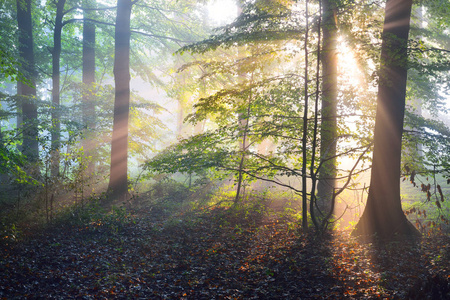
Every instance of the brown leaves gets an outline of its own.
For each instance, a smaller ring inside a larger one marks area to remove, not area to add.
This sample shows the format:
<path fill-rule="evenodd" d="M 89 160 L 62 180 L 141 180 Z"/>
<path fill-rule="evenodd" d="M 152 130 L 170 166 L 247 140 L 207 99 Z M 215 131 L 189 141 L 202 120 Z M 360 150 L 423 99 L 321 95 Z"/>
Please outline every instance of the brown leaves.
<path fill-rule="evenodd" d="M 46 232 L 40 237 L 18 244 L 13 248 L 0 248 L 0 297 L 11 298 L 25 298 L 27 294 L 45 298 L 78 298 L 193 299 L 337 299 L 343 297 L 352 299 L 399 298 L 412 285 L 412 279 L 434 270 L 427 258 L 437 257 L 450 243 L 448 239 L 435 241 L 427 238 L 421 246 L 406 242 L 387 245 L 361 244 L 350 238 L 347 232 L 337 232 L 319 238 L 313 234 L 300 234 L 292 230 L 289 222 L 270 217 L 253 222 L 245 222 L 245 216 L 213 210 L 202 213 L 199 217 L 177 216 L 176 222 L 155 220 L 150 217 L 125 226 L 120 233 L 93 228 Z M 441 259 L 433 267 L 448 273 L 449 260 Z M 409 210 L 424 215 L 426 211 L 414 209 Z"/>
<path fill-rule="evenodd" d="M 444 196 L 440 185 L 438 183 L 437 187 L 438 193 L 439 193 L 441 202 L 445 202 L 444 201 Z M 439 200 L 436 200 L 435 202 L 436 206 L 440 209 L 442 209 L 441 203 L 440 204 Z"/>
<path fill-rule="evenodd" d="M 415 187 L 416 185 L 415 180 L 416 172 L 414 169 L 411 173 L 410 177 L 410 181 Z"/>
<path fill-rule="evenodd" d="M 438 183 L 437 188 L 441 198 L 441 202 L 444 202 L 444 196 L 440 185 Z"/>
<path fill-rule="evenodd" d="M 422 183 L 421 186 L 421 191 L 424 192 L 430 191 L 431 187 L 431 184 L 426 185 Z"/>

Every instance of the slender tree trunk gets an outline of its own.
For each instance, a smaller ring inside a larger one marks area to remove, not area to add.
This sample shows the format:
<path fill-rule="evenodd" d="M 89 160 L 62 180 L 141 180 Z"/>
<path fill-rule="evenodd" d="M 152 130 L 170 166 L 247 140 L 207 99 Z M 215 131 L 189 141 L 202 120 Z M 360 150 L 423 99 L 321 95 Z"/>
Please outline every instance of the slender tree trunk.
<path fill-rule="evenodd" d="M 335 10 L 335 0 L 322 0 L 322 11 L 323 21 L 322 25 L 323 37 L 323 49 L 321 57 L 322 61 L 323 82 L 322 91 L 322 107 L 321 114 L 322 120 L 320 132 L 321 136 L 320 147 L 320 154 L 321 158 L 326 160 L 322 165 L 319 171 L 318 193 L 317 197 L 319 200 L 322 208 L 328 208 L 335 188 L 336 168 L 336 148 L 337 126 L 336 118 L 337 112 L 337 74 L 337 28 Z"/>
<path fill-rule="evenodd" d="M 186 138 L 186 134 L 188 134 L 184 123 L 184 119 L 186 115 L 186 110 L 190 93 L 182 90 L 178 96 L 177 121 L 177 127 L 176 131 L 178 139 Z M 186 86 L 186 75 L 185 73 L 182 73 L 178 74 L 177 78 L 183 85 L 184 86 Z M 183 64 L 180 58 L 179 66 Z"/>
<path fill-rule="evenodd" d="M 394 234 L 409 235 L 415 235 L 419 233 L 409 222 L 402 211 L 400 193 L 401 150 L 406 91 L 407 71 L 407 45 L 410 23 L 412 0 L 388 0 L 385 9 L 385 19 L 382 39 L 381 60 L 379 78 L 376 119 L 374 135 L 374 147 L 371 177 L 368 199 L 364 212 L 353 233 L 355 235 L 371 235 L 376 233 L 381 238 L 391 238 Z"/>
<path fill-rule="evenodd" d="M 61 130 L 60 117 L 60 67 L 62 26 L 62 21 L 64 14 L 64 7 L 66 0 L 59 0 L 56 4 L 56 12 L 54 32 L 54 45 L 52 51 L 52 103 L 53 107 L 51 119 L 52 119 L 51 148 L 52 153 L 51 166 L 51 176 L 58 176 L 60 172 L 60 154 L 59 154 L 61 145 L 60 138 L 61 138 L 60 133 Z"/>
<path fill-rule="evenodd" d="M 185 99 L 184 100 L 183 94 L 181 97 L 180 95 L 178 99 L 177 118 L 177 129 L 176 127 L 177 137 L 178 139 L 182 139 L 183 135 L 184 115 L 184 103 L 183 103 Z"/>
<path fill-rule="evenodd" d="M 244 175 L 244 169 L 245 165 L 246 153 L 249 147 L 248 137 L 249 123 L 249 115 L 250 115 L 252 95 L 250 94 L 247 105 L 247 110 L 246 115 L 243 114 L 239 114 L 238 119 L 240 130 L 242 134 L 241 152 L 241 156 L 239 164 L 239 170 L 237 183 L 236 196 L 234 202 L 236 204 L 238 203 L 242 187 L 243 187 Z"/>
<path fill-rule="evenodd" d="M 322 38 L 321 33 L 321 29 L 322 15 L 320 15 L 318 25 L 317 51 L 317 58 L 318 56 L 316 67 L 316 92 L 314 106 L 314 114 L 313 137 L 311 153 L 311 159 L 310 170 L 312 186 L 311 185 L 310 212 L 311 219 L 316 229 L 319 229 L 320 226 L 315 213 L 315 207 L 317 202 L 316 193 L 317 177 L 315 162 L 317 147 L 318 118 L 319 102 L 320 76 L 320 66 L 321 46 Z M 321 2 L 319 2 L 319 6 L 321 9 Z"/>
<path fill-rule="evenodd" d="M 35 75 L 35 68 L 33 42 L 31 8 L 31 0 L 17 0 L 17 18 L 19 34 L 19 54 L 22 65 L 19 71 L 24 74 L 29 82 L 26 83 L 18 81 L 17 86 L 17 95 L 24 96 L 21 107 L 22 115 L 22 119 L 23 137 L 22 151 L 26 155 L 29 162 L 37 162 L 39 158 L 38 139 L 38 123 L 37 105 L 32 101 L 36 98 Z"/>
<path fill-rule="evenodd" d="M 115 31 L 115 57 L 114 64 L 115 94 L 114 113 L 113 130 L 111 148 L 111 160 L 109 190 L 112 191 L 113 198 L 124 197 L 128 194 L 127 171 L 128 139 L 128 126 L 130 99 L 130 77 L 129 64 L 130 42 L 130 21 L 132 5 L 132 0 L 117 0 L 117 15 Z"/>
<path fill-rule="evenodd" d="M 308 62 L 309 64 L 308 55 L 309 25 L 309 1 L 307 0 L 305 2 L 305 16 L 306 20 L 305 31 L 305 39 L 304 43 L 305 51 L 305 71 L 304 94 L 305 99 L 304 102 L 303 127 L 302 142 L 302 228 L 307 231 L 308 228 L 308 218 L 307 210 L 308 212 L 307 199 L 307 146 L 308 124 L 308 103 L 309 99 L 308 94 Z"/>
<path fill-rule="evenodd" d="M 86 89 L 83 94 L 82 102 L 83 120 L 86 127 L 87 134 L 83 142 L 83 146 L 85 151 L 85 155 L 91 156 L 94 142 L 93 135 L 95 128 L 95 106 L 92 89 L 94 88 L 95 78 L 95 37 L 96 39 L 95 25 L 91 22 L 90 22 L 85 19 L 92 19 L 94 12 L 85 9 L 84 13 L 83 34 L 83 59 L 82 66 L 83 70 L 82 77 L 83 84 Z M 94 165 L 91 159 L 88 164 L 87 173 L 91 175 L 94 171 Z M 83 7 L 92 8 L 92 1 L 88 0 L 83 0 Z"/>
<path fill-rule="evenodd" d="M 8 180 L 8 174 L 5 172 L 0 172 L 0 197 L 3 197 L 4 188 L 6 188 Z M 6 146 L 5 143 L 3 136 L 3 134 L 0 125 L 0 151 L 4 151 Z"/>
<path fill-rule="evenodd" d="M 241 157 L 239 163 L 239 168 L 237 182 L 236 195 L 234 200 L 234 204 L 237 204 L 240 198 L 241 191 L 243 184 L 243 170 L 245 165 L 246 151 L 248 147 L 247 135 L 248 127 L 248 121 L 250 110 L 250 98 L 247 107 L 247 116 L 243 113 L 238 113 L 238 119 L 239 131 L 242 132 L 242 140 L 240 148 L 241 153 Z M 242 14 L 243 10 L 243 4 L 241 0 L 236 1 L 237 8 L 237 12 L 238 16 Z M 242 77 L 245 77 L 244 74 L 238 74 Z"/>

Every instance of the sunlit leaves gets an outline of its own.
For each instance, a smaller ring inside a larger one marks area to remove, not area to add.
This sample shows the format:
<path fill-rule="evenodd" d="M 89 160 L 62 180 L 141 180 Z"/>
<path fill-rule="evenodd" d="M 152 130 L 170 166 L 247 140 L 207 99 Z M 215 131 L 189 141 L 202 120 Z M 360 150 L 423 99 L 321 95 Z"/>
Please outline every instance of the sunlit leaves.
<path fill-rule="evenodd" d="M 283 5 L 276 5 L 276 1 L 267 1 L 265 3 L 256 0 L 256 4 L 247 3 L 242 14 L 238 17 L 236 21 L 220 29 L 218 34 L 212 36 L 208 39 L 188 46 L 183 47 L 177 52 L 182 53 L 187 51 L 197 53 L 204 53 L 208 51 L 215 50 L 219 47 L 228 48 L 243 45 L 249 43 L 267 42 L 285 40 L 285 41 L 301 39 L 303 30 L 300 24 L 300 17 L 293 11 L 288 9 Z"/>

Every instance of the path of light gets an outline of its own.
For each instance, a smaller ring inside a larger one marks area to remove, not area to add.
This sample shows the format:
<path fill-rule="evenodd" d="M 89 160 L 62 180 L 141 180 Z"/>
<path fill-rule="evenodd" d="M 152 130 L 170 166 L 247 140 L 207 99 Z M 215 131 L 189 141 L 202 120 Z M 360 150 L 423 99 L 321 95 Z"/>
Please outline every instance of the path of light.
<path fill-rule="evenodd" d="M 338 57 L 339 75 L 346 79 L 344 81 L 355 87 L 361 85 L 361 72 L 358 67 L 358 63 L 352 50 L 347 44 L 345 40 L 341 36 L 338 39 Z"/>

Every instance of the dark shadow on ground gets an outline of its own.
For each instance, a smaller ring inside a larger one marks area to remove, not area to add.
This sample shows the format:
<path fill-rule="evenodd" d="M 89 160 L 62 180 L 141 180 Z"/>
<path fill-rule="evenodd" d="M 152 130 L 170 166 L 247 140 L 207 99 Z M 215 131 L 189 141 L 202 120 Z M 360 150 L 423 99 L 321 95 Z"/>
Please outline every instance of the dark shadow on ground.
<path fill-rule="evenodd" d="M 298 232 L 297 226 L 278 213 L 252 207 L 234 208 L 212 207 L 187 213 L 161 217 L 162 211 L 157 207 L 138 217 L 131 218 L 119 214 L 78 226 L 68 226 L 56 225 L 23 241 L 4 243 L 0 251 L 0 299 L 68 299 L 72 298 L 83 299 L 374 299 L 383 297 L 406 299 L 418 280 L 426 281 L 431 271 L 443 278 L 448 274 L 448 236 L 428 244 L 426 239 L 417 245 L 401 244 L 391 244 L 377 246 L 359 243 L 346 232 L 335 232 L 319 237 L 311 233 Z M 417 294 L 427 292 L 428 287 L 416 286 Z"/>

